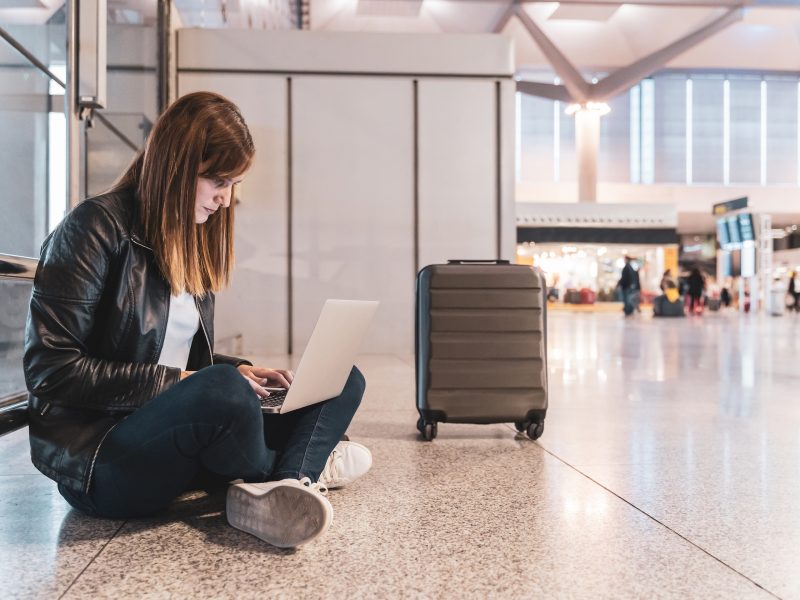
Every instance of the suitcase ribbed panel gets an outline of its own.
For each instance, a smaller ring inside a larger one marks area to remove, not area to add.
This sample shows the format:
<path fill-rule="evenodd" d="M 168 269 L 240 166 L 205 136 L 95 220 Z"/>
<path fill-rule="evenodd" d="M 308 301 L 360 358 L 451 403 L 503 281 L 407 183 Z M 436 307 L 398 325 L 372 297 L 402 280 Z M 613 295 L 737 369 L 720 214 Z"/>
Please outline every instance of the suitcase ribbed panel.
<path fill-rule="evenodd" d="M 449 421 L 481 423 L 523 421 L 531 411 L 544 411 L 547 406 L 546 350 L 543 275 L 532 269 L 515 265 L 454 264 L 427 266 L 420 274 L 418 289 L 419 296 L 418 367 L 420 392 L 418 407 L 423 411 L 430 411 Z"/>
<path fill-rule="evenodd" d="M 504 357 L 508 359 L 541 358 L 542 336 L 541 332 L 503 333 L 492 332 L 474 333 L 456 333 L 448 332 L 438 333 L 434 332 L 431 336 L 431 358 L 435 360 L 440 358 L 447 359 L 471 359 L 490 360 L 496 357 Z"/>
<path fill-rule="evenodd" d="M 519 267 L 515 266 L 480 265 L 470 265 L 466 267 L 459 265 L 454 269 L 450 266 L 452 270 L 438 270 L 434 273 L 431 284 L 432 288 L 456 289 L 463 288 L 473 289 L 524 288 L 535 288 L 542 289 L 537 277 L 521 277 Z"/>
<path fill-rule="evenodd" d="M 430 360 L 430 382 L 429 389 L 458 389 L 462 390 L 479 389 L 501 389 L 520 388 L 529 390 L 543 386 L 542 359 L 483 359 L 475 360 L 434 359 Z"/>
<path fill-rule="evenodd" d="M 542 317 L 541 310 L 536 309 L 432 309 L 430 315 L 431 332 L 500 332 L 541 331 Z"/>
<path fill-rule="evenodd" d="M 542 304 L 541 294 L 536 294 L 536 290 L 523 288 L 517 289 L 441 289 L 431 288 L 431 305 L 432 309 L 447 308 L 486 308 L 490 309 L 503 308 L 541 308 Z"/>

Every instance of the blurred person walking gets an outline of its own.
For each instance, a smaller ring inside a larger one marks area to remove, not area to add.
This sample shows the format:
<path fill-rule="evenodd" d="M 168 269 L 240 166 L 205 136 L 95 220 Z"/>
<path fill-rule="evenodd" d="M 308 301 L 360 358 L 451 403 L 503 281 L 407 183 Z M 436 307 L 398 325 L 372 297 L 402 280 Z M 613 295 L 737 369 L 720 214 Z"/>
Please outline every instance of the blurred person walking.
<path fill-rule="evenodd" d="M 706 287 L 706 280 L 698 267 L 692 269 L 688 279 L 689 310 L 690 314 L 701 314 L 703 306 L 703 297 Z"/>
<path fill-rule="evenodd" d="M 789 276 L 788 293 L 792 299 L 792 303 L 789 309 L 796 311 L 800 311 L 800 292 L 797 291 L 796 282 L 796 278 L 797 274 L 796 271 L 792 271 Z"/>
<path fill-rule="evenodd" d="M 632 265 L 633 259 L 629 256 L 625 256 L 625 263 L 618 286 L 621 290 L 624 304 L 623 310 L 626 317 L 632 315 L 634 311 L 638 310 L 640 289 L 640 281 L 638 272 Z"/>

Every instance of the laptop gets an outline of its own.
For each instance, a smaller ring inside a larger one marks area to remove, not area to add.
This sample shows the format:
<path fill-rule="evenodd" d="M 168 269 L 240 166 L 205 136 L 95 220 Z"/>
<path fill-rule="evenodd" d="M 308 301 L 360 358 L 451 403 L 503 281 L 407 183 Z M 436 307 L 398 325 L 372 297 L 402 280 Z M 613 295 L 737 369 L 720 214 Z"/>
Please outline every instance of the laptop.
<path fill-rule="evenodd" d="M 352 369 L 357 353 L 367 329 L 380 302 L 330 299 L 325 302 L 313 332 L 295 373 L 293 381 L 289 388 L 266 388 L 270 393 L 269 397 L 261 399 L 262 413 L 285 413 L 336 397 L 342 392 Z"/>

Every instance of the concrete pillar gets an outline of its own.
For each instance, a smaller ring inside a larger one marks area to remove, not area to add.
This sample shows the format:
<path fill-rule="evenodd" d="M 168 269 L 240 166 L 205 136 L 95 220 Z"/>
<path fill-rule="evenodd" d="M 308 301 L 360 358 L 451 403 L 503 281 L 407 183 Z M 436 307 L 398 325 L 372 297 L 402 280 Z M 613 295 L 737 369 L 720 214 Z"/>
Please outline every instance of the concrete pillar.
<path fill-rule="evenodd" d="M 592 109 L 582 108 L 575 113 L 576 149 L 578 160 L 578 178 L 579 202 L 597 202 L 597 170 L 601 111 Z"/>

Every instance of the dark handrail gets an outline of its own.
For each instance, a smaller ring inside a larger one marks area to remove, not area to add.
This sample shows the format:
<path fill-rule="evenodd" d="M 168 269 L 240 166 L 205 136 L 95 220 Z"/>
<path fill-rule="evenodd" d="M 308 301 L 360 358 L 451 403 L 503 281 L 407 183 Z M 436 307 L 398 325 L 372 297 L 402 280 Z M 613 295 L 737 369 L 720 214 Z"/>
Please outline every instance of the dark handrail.
<path fill-rule="evenodd" d="M 17 279 L 33 281 L 38 263 L 38 259 L 26 257 L 4 254 L 0 254 L 0 279 Z"/>

